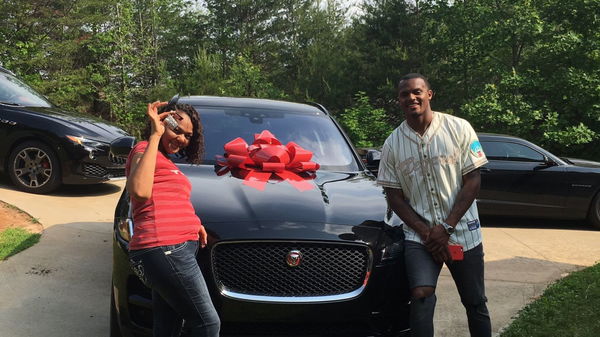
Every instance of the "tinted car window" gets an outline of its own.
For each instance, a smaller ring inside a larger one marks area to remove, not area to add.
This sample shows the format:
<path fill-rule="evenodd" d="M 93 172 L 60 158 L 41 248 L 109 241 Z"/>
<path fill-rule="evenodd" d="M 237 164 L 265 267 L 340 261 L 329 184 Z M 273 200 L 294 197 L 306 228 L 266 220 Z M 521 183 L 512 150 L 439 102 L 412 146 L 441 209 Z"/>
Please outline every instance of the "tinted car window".
<path fill-rule="evenodd" d="M 20 80 L 13 76 L 5 73 L 0 72 L 0 102 L 24 106 L 37 107 L 50 107 L 52 106 L 46 99 Z"/>
<path fill-rule="evenodd" d="M 544 156 L 540 153 L 526 146 L 517 143 L 501 142 L 489 142 L 483 141 L 481 143 L 487 158 L 497 160 L 527 161 L 544 161 Z"/>
<path fill-rule="evenodd" d="M 204 162 L 208 164 L 215 164 L 215 156 L 222 156 L 224 152 L 223 145 L 238 137 L 242 138 L 250 145 L 254 140 L 254 134 L 267 130 L 274 134 L 284 145 L 292 141 L 313 153 L 312 161 L 321 165 L 321 169 L 335 171 L 358 171 L 358 165 L 348 144 L 335 125 L 328 116 L 317 110 L 311 114 L 267 109 L 206 107 L 196 106 L 204 126 L 205 150 Z"/>

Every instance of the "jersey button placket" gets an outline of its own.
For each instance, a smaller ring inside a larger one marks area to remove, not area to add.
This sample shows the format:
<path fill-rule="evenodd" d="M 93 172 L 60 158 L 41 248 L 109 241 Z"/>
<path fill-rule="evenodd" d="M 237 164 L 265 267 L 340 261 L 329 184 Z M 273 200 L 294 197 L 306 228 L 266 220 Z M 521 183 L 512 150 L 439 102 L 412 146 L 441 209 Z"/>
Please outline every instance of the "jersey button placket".
<path fill-rule="evenodd" d="M 431 191 L 434 192 L 434 187 L 433 189 L 434 184 L 432 175 L 431 171 L 431 167 L 432 166 L 428 165 L 426 167 L 426 178 L 428 182 L 428 185 L 433 188 L 431 188 Z M 428 157 L 426 150 L 426 146 L 425 142 L 422 142 L 421 145 L 422 150 L 423 154 L 423 157 L 426 158 Z"/>
<path fill-rule="evenodd" d="M 433 165 L 428 165 L 430 161 L 426 160 L 428 157 L 426 146 L 426 142 L 422 141 L 420 145 L 422 156 L 425 160 L 424 159 L 425 165 L 423 165 L 425 170 L 426 182 L 428 187 L 430 191 L 430 202 L 432 202 L 434 206 L 432 210 L 432 216 L 439 221 L 440 217 L 440 211 L 437 205 L 439 204 L 435 201 L 436 197 L 435 195 L 436 191 L 435 190 L 433 178 L 431 171 Z"/>

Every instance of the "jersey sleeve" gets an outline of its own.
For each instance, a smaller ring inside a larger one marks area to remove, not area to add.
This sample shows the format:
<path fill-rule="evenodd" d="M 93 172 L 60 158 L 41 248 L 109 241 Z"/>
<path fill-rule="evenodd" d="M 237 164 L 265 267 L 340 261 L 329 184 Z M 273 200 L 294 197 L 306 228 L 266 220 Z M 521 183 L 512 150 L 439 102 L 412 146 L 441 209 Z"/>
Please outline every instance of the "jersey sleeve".
<path fill-rule="evenodd" d="M 462 176 L 484 165 L 488 162 L 482 147 L 474 130 L 470 124 L 466 121 L 464 121 L 463 135 L 462 144 Z"/>
<path fill-rule="evenodd" d="M 401 189 L 401 185 L 397 175 L 397 172 L 395 168 L 395 155 L 390 143 L 390 137 L 384 144 L 382 151 L 381 159 L 379 164 L 378 173 L 377 184 L 381 186 L 390 188 Z"/>

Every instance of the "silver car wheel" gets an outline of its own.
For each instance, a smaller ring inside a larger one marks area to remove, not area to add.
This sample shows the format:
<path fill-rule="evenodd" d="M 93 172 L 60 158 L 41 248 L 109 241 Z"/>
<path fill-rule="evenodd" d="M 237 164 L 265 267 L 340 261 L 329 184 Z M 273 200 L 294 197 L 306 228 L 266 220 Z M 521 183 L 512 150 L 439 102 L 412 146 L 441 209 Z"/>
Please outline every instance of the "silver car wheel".
<path fill-rule="evenodd" d="M 17 179 L 24 185 L 31 188 L 37 188 L 45 185 L 51 178 L 53 167 L 49 155 L 40 149 L 33 147 L 29 147 L 20 151 L 15 158 L 13 165 L 13 171 Z"/>

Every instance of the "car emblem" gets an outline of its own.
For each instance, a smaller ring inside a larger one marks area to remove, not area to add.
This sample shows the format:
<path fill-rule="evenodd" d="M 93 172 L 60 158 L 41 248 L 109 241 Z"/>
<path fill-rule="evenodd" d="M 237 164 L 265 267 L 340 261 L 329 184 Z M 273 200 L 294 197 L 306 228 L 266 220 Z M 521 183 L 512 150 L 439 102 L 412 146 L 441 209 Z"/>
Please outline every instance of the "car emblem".
<path fill-rule="evenodd" d="M 300 251 L 298 250 L 292 250 L 287 254 L 286 258 L 286 262 L 288 266 L 292 267 L 296 267 L 300 264 L 302 259 L 302 255 Z"/>

